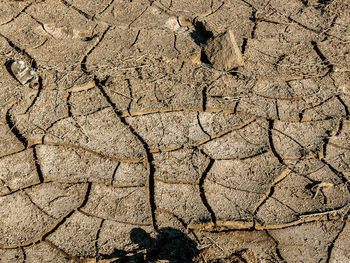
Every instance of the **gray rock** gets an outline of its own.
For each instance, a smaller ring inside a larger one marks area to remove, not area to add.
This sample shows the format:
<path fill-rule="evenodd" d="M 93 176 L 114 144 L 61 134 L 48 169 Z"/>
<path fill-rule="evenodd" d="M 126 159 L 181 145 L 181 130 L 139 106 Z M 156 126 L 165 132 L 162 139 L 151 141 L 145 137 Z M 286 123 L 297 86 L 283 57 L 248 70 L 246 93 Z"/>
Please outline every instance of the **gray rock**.
<path fill-rule="evenodd" d="M 37 86 L 38 84 L 38 78 L 36 72 L 27 65 L 24 61 L 20 60 L 18 61 L 14 61 L 11 65 L 11 70 L 13 74 L 19 82 L 23 85 L 25 85 L 29 83 L 32 86 Z"/>
<path fill-rule="evenodd" d="M 244 63 L 241 52 L 238 47 L 232 30 L 228 30 L 222 34 L 208 41 L 208 42 L 204 48 L 204 52 L 206 55 L 209 61 L 213 66 L 215 68 L 221 70 L 230 70 L 233 68 L 244 66 Z"/>

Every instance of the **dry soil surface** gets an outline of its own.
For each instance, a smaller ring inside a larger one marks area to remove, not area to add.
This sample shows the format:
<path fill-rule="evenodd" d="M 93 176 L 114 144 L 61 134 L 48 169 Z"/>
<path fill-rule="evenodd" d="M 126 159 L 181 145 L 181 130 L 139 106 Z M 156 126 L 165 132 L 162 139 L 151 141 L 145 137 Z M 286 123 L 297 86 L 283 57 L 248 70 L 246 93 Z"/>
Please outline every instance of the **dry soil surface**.
<path fill-rule="evenodd" d="M 350 262 L 350 184 L 350 2 L 346 0 L 192 0 L 29 0 L 25 1 L 1 0 L 0 9 L 0 262 L 102 262 L 311 262 Z M 245 65 L 225 71 L 216 69 L 203 52 L 207 42 L 229 29 L 233 32 Z M 9 70 L 10 62 L 22 59 L 38 73 L 39 86 L 21 85 Z"/>

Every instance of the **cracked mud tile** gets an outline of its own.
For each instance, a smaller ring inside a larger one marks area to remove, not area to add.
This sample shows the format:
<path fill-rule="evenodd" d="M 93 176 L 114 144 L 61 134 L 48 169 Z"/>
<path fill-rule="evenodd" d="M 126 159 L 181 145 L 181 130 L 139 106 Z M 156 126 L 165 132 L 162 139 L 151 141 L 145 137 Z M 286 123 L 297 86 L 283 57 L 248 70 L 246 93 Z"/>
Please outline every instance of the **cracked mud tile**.
<path fill-rule="evenodd" d="M 196 112 L 169 112 L 167 113 L 160 113 L 134 117 L 127 117 L 126 120 L 146 142 L 150 148 L 159 148 L 157 147 L 165 148 L 181 146 L 185 144 L 198 142 L 208 136 L 200 129 L 197 120 Z"/>
<path fill-rule="evenodd" d="M 72 216 L 68 217 L 54 232 L 47 237 L 47 239 L 59 248 L 69 254 L 74 255 L 78 257 L 94 257 L 96 253 L 95 245 L 96 239 L 96 234 L 99 230 L 101 219 L 96 218 L 85 215 L 79 212 L 75 212 Z"/>
<path fill-rule="evenodd" d="M 2 227 L 0 229 L 0 248 L 16 247 L 28 243 L 39 240 L 42 235 L 50 228 L 52 223 L 54 223 L 54 219 L 48 216 L 32 203 L 26 195 L 20 191 L 7 196 L 0 197 L 0 219 Z"/>
<path fill-rule="evenodd" d="M 112 2 L 105 11 L 101 14 L 95 17 L 100 21 L 107 23 L 107 24 L 116 26 L 122 29 L 127 29 L 132 22 L 136 20 L 150 5 L 150 2 L 145 0 L 127 1 L 117 0 Z"/>
<path fill-rule="evenodd" d="M 283 14 L 286 16 L 291 16 L 299 12 L 301 12 L 304 7 L 305 9 L 305 7 L 302 1 L 296 0 L 289 1 L 283 0 L 279 2 L 277 0 L 273 0 L 271 1 L 270 1 L 268 6 L 266 7 L 276 10 L 278 14 L 279 13 Z M 261 8 L 266 5 L 266 3 L 265 1 L 261 7 Z M 281 6 L 282 2 L 284 4 Z"/>
<path fill-rule="evenodd" d="M 11 1 L 2 1 L 0 5 L 0 25 L 8 23 L 12 21 L 19 16 L 22 15 L 24 9 L 26 9 L 30 3 L 29 1 L 19 1 L 15 2 Z"/>
<path fill-rule="evenodd" d="M 267 37 L 272 34 L 278 33 L 277 39 L 281 41 L 295 42 L 302 41 L 306 38 L 313 40 L 321 39 L 324 37 L 324 33 L 330 29 L 332 22 L 332 18 L 333 16 L 318 7 L 311 4 L 308 6 L 303 6 L 302 1 L 282 1 L 283 3 L 275 1 L 270 1 L 268 7 L 259 16 L 259 23 L 257 27 L 256 34 L 257 37 Z M 286 7 L 290 5 L 290 9 Z"/>
<path fill-rule="evenodd" d="M 283 121 L 300 121 L 300 116 L 304 110 L 306 108 L 310 105 L 303 100 L 301 99 L 297 99 L 295 100 L 277 100 L 275 103 L 278 114 L 277 119 Z"/>
<path fill-rule="evenodd" d="M 122 76 L 130 74 L 132 76 L 138 75 L 136 69 L 146 66 L 143 60 L 144 54 L 136 48 L 132 47 L 137 35 L 139 34 L 137 30 L 129 29 L 123 29 L 110 27 L 109 29 L 104 31 L 103 39 L 97 42 L 96 43 L 93 49 L 91 49 L 84 59 L 85 59 L 84 63 L 88 72 L 92 73 L 100 79 L 108 77 Z"/>
<path fill-rule="evenodd" d="M 322 8 L 315 6 L 311 5 L 300 9 L 300 11 L 293 14 L 289 17 L 305 28 L 312 30 L 310 31 L 322 32 L 326 31 L 331 27 L 332 21 L 334 16 L 326 11 L 322 10 Z M 279 1 L 273 0 L 275 2 L 275 6 L 279 9 L 281 5 L 281 4 L 277 2 Z"/>
<path fill-rule="evenodd" d="M 309 155 L 314 155 L 321 151 L 324 141 L 335 128 L 337 124 L 335 120 L 326 120 L 322 121 L 309 122 L 295 123 L 288 123 L 276 121 L 274 126 L 272 130 L 272 138 L 275 149 L 281 156 L 283 159 L 288 158 L 298 158 L 305 157 Z"/>
<path fill-rule="evenodd" d="M 201 96 L 202 88 L 198 84 L 185 81 L 185 80 L 175 78 L 174 73 L 169 73 L 171 78 L 160 79 L 154 82 L 147 80 L 131 80 L 130 83 L 133 97 L 130 107 L 130 111 L 136 113 L 139 111 L 156 111 L 176 109 L 200 109 L 202 105 L 202 94 Z M 164 72 L 167 76 L 168 73 Z"/>
<path fill-rule="evenodd" d="M 215 113 L 207 112 L 198 112 L 198 122 L 201 127 L 205 133 L 209 135 L 214 137 L 219 134 L 229 131 L 235 128 L 241 127 L 250 122 L 254 117 L 248 114 L 230 114 L 219 112 Z"/>
<path fill-rule="evenodd" d="M 0 115 L 2 119 L 6 119 L 6 113 L 12 121 L 15 121 L 16 116 L 24 114 L 27 110 L 27 109 L 31 108 L 33 104 L 36 100 L 39 94 L 39 90 L 32 89 L 28 87 L 24 86 L 19 86 L 13 78 L 10 82 L 2 82 L 0 81 L 0 85 L 4 88 L 1 90 L 0 101 L 2 107 L 0 110 Z M 0 122 L 0 124 L 5 122 L 0 120 Z M 0 79 L 4 77 L 2 75 Z"/>
<path fill-rule="evenodd" d="M 88 90 L 75 92 L 71 92 L 68 100 L 67 103 L 70 108 L 70 112 L 72 116 L 87 115 L 89 115 L 93 113 L 108 107 L 110 106 L 97 88 L 93 88 Z"/>
<path fill-rule="evenodd" d="M 147 181 L 147 178 L 149 174 L 147 164 L 143 163 L 120 163 L 120 164 L 116 169 L 113 176 L 112 182 L 112 186 L 142 186 L 146 185 Z"/>
<path fill-rule="evenodd" d="M 292 171 L 298 174 L 303 175 L 307 175 L 311 173 L 316 172 L 324 167 L 325 165 L 320 159 L 314 158 L 307 158 L 303 159 L 287 159 L 283 160 L 284 164 Z"/>
<path fill-rule="evenodd" d="M 87 116 L 81 116 L 73 118 L 68 118 L 58 121 L 49 129 L 47 134 L 44 139 L 45 142 L 71 144 L 81 147 L 115 158 L 141 158 L 145 156 L 144 149 L 142 145 L 116 115 L 112 108 L 108 108 Z"/>
<path fill-rule="evenodd" d="M 150 218 L 151 212 L 147 200 L 147 192 L 145 187 L 138 187 L 116 188 L 115 187 L 97 184 L 93 184 L 89 198 L 85 206 L 81 210 L 81 211 L 97 217 L 112 220 L 134 224 L 147 224 L 151 222 Z"/>
<path fill-rule="evenodd" d="M 273 119 L 277 119 L 279 118 L 279 114 L 278 110 L 276 106 L 276 101 L 273 99 L 266 98 L 252 95 L 253 96 L 251 96 L 247 98 L 243 98 L 239 101 L 237 106 L 235 107 L 237 112 L 241 112 L 265 118 Z"/>
<path fill-rule="evenodd" d="M 324 205 L 321 210 L 330 211 L 338 207 L 341 207 L 345 205 L 350 202 L 350 194 L 347 189 L 347 183 L 343 181 L 343 178 L 339 177 L 339 175 L 335 173 L 328 166 L 324 166 L 316 171 L 314 171 L 304 176 L 309 179 L 311 182 L 304 187 L 310 192 L 303 196 L 297 196 L 303 199 L 307 199 L 311 197 L 316 200 L 317 199 L 325 204 Z"/>
<path fill-rule="evenodd" d="M 85 194 L 86 190 L 85 184 L 75 184 L 63 183 L 50 182 L 35 186 L 30 188 L 25 190 L 25 191 L 29 196 L 32 202 L 36 204 L 43 211 L 47 214 L 56 219 L 58 219 L 77 207 L 78 207 L 81 201 Z"/>
<path fill-rule="evenodd" d="M 329 138 L 329 144 L 333 146 L 334 147 L 341 146 L 338 148 L 349 149 L 350 149 L 350 121 L 348 120 L 344 120 L 343 122 L 341 132 L 340 130 L 339 134 L 334 135 Z"/>
<path fill-rule="evenodd" d="M 347 221 L 344 227 L 337 238 L 336 239 L 333 245 L 332 251 L 330 253 L 329 261 L 337 263 L 344 262 L 348 261 L 350 258 L 350 252 L 349 248 L 350 244 L 350 228 L 349 221 Z"/>
<path fill-rule="evenodd" d="M 311 78 L 290 80 L 286 81 L 288 87 L 286 90 L 287 94 L 289 92 L 296 95 L 297 97 L 301 97 L 301 101 L 305 102 L 307 106 L 306 108 L 311 108 L 321 104 L 326 101 L 330 98 L 335 96 L 339 92 L 337 87 L 333 79 L 328 74 L 327 76 Z M 293 111 L 293 109 L 290 110 Z"/>
<path fill-rule="evenodd" d="M 187 184 L 174 184 L 164 183 L 159 181 L 155 181 L 155 203 L 157 208 L 164 209 L 172 212 L 176 216 L 180 218 L 187 224 L 206 223 L 211 220 L 211 216 L 208 210 L 201 200 L 200 195 L 200 190 L 198 186 Z"/>
<path fill-rule="evenodd" d="M 325 55 L 331 64 L 341 69 L 343 68 L 345 69 L 349 69 L 350 67 L 350 54 L 346 53 L 345 53 L 341 50 L 349 50 L 350 46 L 350 44 L 346 42 L 341 41 L 337 39 L 336 40 L 332 39 L 330 39 L 325 41 L 319 42 L 317 43 L 321 52 Z M 348 37 L 350 40 L 350 35 Z"/>
<path fill-rule="evenodd" d="M 342 3 L 334 3 L 334 5 L 329 6 L 329 13 L 335 12 L 332 14 L 336 14 L 336 20 L 335 20 L 333 25 L 328 32 L 329 36 L 335 36 L 334 40 L 338 39 L 342 42 L 346 42 L 350 39 L 350 35 L 348 29 L 347 31 L 347 27 L 350 23 L 349 12 L 349 8 L 348 3 L 344 2 Z M 337 52 L 336 46 L 334 51 L 330 50 L 328 51 L 331 52 Z"/>
<path fill-rule="evenodd" d="M 254 213 L 255 208 L 261 198 L 265 195 L 264 193 L 268 190 L 270 185 L 282 172 L 284 168 L 274 156 L 270 152 L 253 157 L 241 160 L 217 160 L 209 172 L 204 182 L 204 191 L 209 204 L 212 208 L 218 221 L 251 221 Z"/>
<path fill-rule="evenodd" d="M 318 262 L 328 262 L 328 253 L 327 249 L 330 244 L 341 228 L 343 222 L 313 222 L 283 229 L 269 231 L 272 237 L 278 241 L 280 254 L 286 262 L 303 262 L 307 263 Z M 342 262 L 340 261 L 332 261 L 335 262 Z"/>
<path fill-rule="evenodd" d="M 202 231 L 195 231 L 200 241 L 200 245 L 204 247 L 202 254 L 207 262 L 211 262 L 211 260 L 223 260 L 217 262 L 240 262 L 238 261 L 230 261 L 230 257 L 235 255 L 244 259 L 246 261 L 240 261 L 249 263 L 258 262 L 269 262 L 274 263 L 281 262 L 278 256 L 275 252 L 275 245 L 272 239 L 262 231 L 244 231 L 222 232 L 219 237 L 213 233 Z M 232 260 L 237 260 L 237 258 L 231 257 Z"/>
<path fill-rule="evenodd" d="M 212 139 L 200 146 L 209 156 L 215 159 L 238 158 L 242 158 L 251 156 L 265 151 L 269 149 L 268 134 L 268 122 L 262 119 L 258 119 L 240 129 L 234 130 L 223 136 L 218 138 Z"/>
<path fill-rule="evenodd" d="M 333 210 L 346 205 L 350 197 L 343 185 L 339 183 L 340 180 L 334 176 L 329 177 L 330 171 L 328 170 L 328 174 L 320 174 L 316 173 L 307 177 L 302 176 L 292 173 L 276 184 L 275 184 L 271 190 L 271 195 L 259 208 L 257 212 L 257 220 L 263 225 L 267 226 L 272 225 L 275 227 L 292 222 L 310 215 Z M 321 182 L 327 183 L 326 187 L 322 187 Z"/>
<path fill-rule="evenodd" d="M 334 97 L 330 99 L 319 105 L 312 108 L 305 109 L 302 116 L 302 120 L 324 120 L 332 118 L 341 118 L 346 117 L 348 113 L 347 113 L 346 109 L 342 103 L 340 102 L 338 98 Z"/>
<path fill-rule="evenodd" d="M 262 41 L 281 42 L 293 42 L 304 41 L 306 38 L 314 40 L 318 40 L 322 37 L 314 31 L 308 30 L 297 24 L 292 22 L 286 17 L 282 15 L 277 13 L 263 17 L 259 17 L 255 32 L 255 38 Z"/>
<path fill-rule="evenodd" d="M 9 127 L 9 125 L 5 123 L 0 123 L 0 156 L 3 156 L 7 154 L 12 153 L 19 150 L 24 149 L 24 145 L 22 143 L 11 130 L 12 127 Z"/>
<path fill-rule="evenodd" d="M 87 69 L 92 72 L 93 72 L 101 78 L 107 75 L 113 76 L 133 73 L 134 77 L 136 73 L 134 69 L 139 69 L 145 67 L 154 67 L 159 66 L 143 62 L 145 59 L 139 59 L 139 57 L 143 57 L 153 59 L 164 59 L 168 62 L 170 62 L 178 57 L 178 52 L 174 47 L 174 33 L 169 30 L 161 29 L 152 29 L 146 30 L 134 28 L 129 29 L 111 28 L 105 35 L 103 40 L 89 55 L 86 61 Z M 110 52 L 105 52 L 107 50 Z"/>
<path fill-rule="evenodd" d="M 37 21 L 37 31 L 41 26 L 41 32 L 57 40 L 67 38 L 66 41 L 73 38 L 84 40 L 93 36 L 96 31 L 93 31 L 97 28 L 101 29 L 101 27 L 95 22 L 88 20 L 84 17 L 80 15 L 78 11 L 73 8 L 70 8 L 61 1 L 51 0 L 47 0 L 42 2 L 37 3 L 28 8 L 27 13 L 33 17 Z M 93 1 L 89 1 L 89 3 L 94 3 Z M 43 9 L 46 12 L 42 12 Z M 51 8 L 54 6 L 56 8 Z"/>
<path fill-rule="evenodd" d="M 173 14 L 171 11 L 161 7 L 162 5 L 158 3 L 150 3 L 150 5 L 142 10 L 136 18 L 131 21 L 128 25 L 131 28 L 140 30 L 141 32 L 145 30 L 163 29 L 167 28 L 167 25 L 169 25 L 168 19 L 172 19 L 173 18 L 177 19 L 175 12 Z M 179 24 L 176 22 L 174 27 L 172 28 L 178 28 Z"/>
<path fill-rule="evenodd" d="M 83 84 L 92 79 L 84 75 L 80 68 L 80 63 L 85 54 L 94 44 L 95 38 L 103 32 L 103 26 L 79 17 L 76 11 L 67 7 L 59 1 L 54 1 L 50 0 L 36 4 L 30 7 L 27 12 L 32 17 L 36 24 L 29 31 L 40 36 L 40 42 L 35 45 L 28 46 L 28 51 L 36 60 L 38 67 L 38 73 L 42 78 L 44 87 L 68 87 L 77 84 Z M 47 10 L 45 13 L 40 10 Z"/>
<path fill-rule="evenodd" d="M 6 157 L 0 158 L 0 195 L 5 195 L 10 193 L 23 187 L 36 183 L 40 181 L 34 164 L 33 153 L 32 149 L 28 149 L 28 150 L 17 153 Z"/>
<path fill-rule="evenodd" d="M 155 172 L 154 176 L 156 180 L 158 179 L 162 181 L 175 182 L 187 182 L 198 183 L 201 176 L 209 163 L 209 159 L 197 149 L 180 149 L 180 150 L 169 152 L 162 152 L 153 154 L 154 159 L 153 163 L 155 167 Z"/>
<path fill-rule="evenodd" d="M 72 262 L 72 260 L 67 254 L 66 256 L 57 249 L 54 248 L 47 243 L 45 242 L 40 242 L 40 243 L 32 245 L 33 246 L 25 247 L 24 249 L 26 257 L 26 262 L 30 263 L 39 262 L 47 262 L 64 263 L 68 263 Z"/>
<path fill-rule="evenodd" d="M 141 51 L 149 56 L 164 56 L 167 60 L 171 60 L 177 57 L 177 52 L 174 46 L 174 37 L 173 32 L 168 31 L 163 29 L 151 29 L 153 30 L 142 31 L 142 29 L 137 42 L 135 45 L 135 48 L 139 48 Z M 156 38 L 153 36 L 157 36 Z"/>
<path fill-rule="evenodd" d="M 38 33 L 34 31 L 34 28 L 39 27 L 35 20 L 31 18 L 28 14 L 24 13 L 24 14 L 20 16 L 15 20 L 9 23 L 4 25 L 0 25 L 0 33 L 4 35 L 9 39 L 17 46 L 24 50 L 28 50 L 32 47 L 37 46 L 43 41 L 42 37 Z M 17 27 L 17 24 L 22 25 Z"/>
<path fill-rule="evenodd" d="M 208 85 L 206 93 L 206 107 L 209 111 L 213 108 L 224 109 L 235 109 L 237 102 L 239 103 L 242 98 L 247 98 L 252 96 L 251 87 L 254 83 L 250 80 L 246 79 L 245 76 L 233 76 L 227 73 L 223 73 L 222 75 L 217 76 L 213 76 Z M 231 73 L 235 73 L 234 71 Z"/>
<path fill-rule="evenodd" d="M 305 76 L 324 75 L 327 71 L 327 67 L 314 50 L 312 44 L 304 42 L 300 43 L 284 43 L 265 41 L 250 39 L 248 42 L 245 55 L 252 59 L 246 61 L 245 68 L 247 70 L 258 76 L 260 79 L 285 81 L 286 80 L 292 80 L 296 78 L 302 78 Z"/>
<path fill-rule="evenodd" d="M 341 172 L 345 172 L 350 171 L 350 148 L 340 147 L 336 145 L 332 144 L 328 144 L 326 150 L 326 156 L 324 159 L 325 161 L 338 171 Z"/>
<path fill-rule="evenodd" d="M 120 77 L 109 77 L 105 84 L 104 82 L 103 89 L 108 97 L 116 106 L 119 111 L 128 111 L 132 100 L 134 100 L 130 83 L 130 79 L 124 79 Z M 82 101 L 86 100 L 86 96 L 92 96 L 91 98 L 95 103 L 99 102 L 100 94 L 102 93 L 93 90 L 88 94 L 78 94 L 74 96 L 78 96 Z M 76 107 L 78 107 L 85 110 L 86 107 L 81 104 L 77 103 Z M 104 104 L 107 102 L 100 102 Z M 72 106 L 73 108 L 73 103 Z"/>
<path fill-rule="evenodd" d="M 72 6 L 74 10 L 75 9 L 80 10 L 91 17 L 94 17 L 104 10 L 103 9 L 107 7 L 113 1 L 109 0 L 92 1 L 80 0 L 73 0 L 75 1 L 70 0 L 66 0 L 62 2 L 65 2 Z"/>
<path fill-rule="evenodd" d="M 229 28 L 233 31 L 237 41 L 238 46 L 241 47 L 244 39 L 250 37 L 250 33 L 254 25 L 250 18 L 252 10 L 244 1 L 215 1 L 215 3 L 211 9 L 209 9 L 205 12 L 198 12 L 193 15 L 195 22 L 203 23 L 205 30 L 212 32 L 214 36 L 224 32 Z M 240 21 L 245 21 L 244 23 L 240 23 Z M 202 32 L 198 32 L 199 34 Z M 208 1 L 205 2 L 209 3 Z"/>
<path fill-rule="evenodd" d="M 37 154 L 43 177 L 48 180 L 76 181 L 83 181 L 107 183 L 112 181 L 113 171 L 118 164 L 118 161 L 113 161 L 90 152 L 65 146 L 43 145 L 36 146 Z"/>
<path fill-rule="evenodd" d="M 320 92 L 320 87 L 316 81 L 312 79 L 301 79 L 303 80 L 285 81 L 274 81 L 258 80 L 254 86 L 253 85 L 252 91 L 254 95 L 272 99 L 281 100 L 289 100 L 293 101 L 295 100 L 299 100 L 305 97 L 309 97 L 316 94 Z"/>
<path fill-rule="evenodd" d="M 204 15 L 212 13 L 210 11 L 221 3 L 221 2 L 217 0 L 213 1 L 199 0 L 195 0 L 191 2 L 189 2 L 185 0 L 181 0 L 177 1 L 173 1 L 170 10 L 176 12 L 178 12 L 191 17 L 202 14 Z"/>
<path fill-rule="evenodd" d="M 31 105 L 27 108 L 26 112 L 19 112 L 15 107 L 11 112 L 13 115 L 14 122 L 16 123 L 16 127 L 21 134 L 29 141 L 33 141 L 41 139 L 45 133 L 46 129 L 50 127 L 54 123 L 59 120 L 67 116 L 67 107 L 65 104 L 66 93 L 64 91 L 50 90 L 40 90 L 37 96 Z"/>
<path fill-rule="evenodd" d="M 282 97 L 277 97 L 277 106 L 279 119 L 288 121 L 289 120 L 299 121 L 318 120 L 323 120 L 341 117 L 347 115 L 347 111 L 341 100 L 335 95 L 339 94 L 339 87 L 337 87 L 332 77 L 327 75 L 325 77 L 295 80 L 283 82 L 271 82 L 261 81 L 259 86 L 256 91 L 257 94 L 267 97 L 272 97 L 268 94 L 273 94 L 272 87 L 281 92 Z"/>
<path fill-rule="evenodd" d="M 0 249 L 0 257 L 2 261 L 3 262 L 20 263 L 24 262 L 24 256 L 22 251 L 20 250 L 22 249 Z"/>
<path fill-rule="evenodd" d="M 337 94 L 339 94 L 339 97 L 347 108 L 347 112 L 349 112 L 350 102 L 350 71 L 348 72 L 334 72 L 332 77 L 333 77 L 335 85 L 337 86 Z"/>
<path fill-rule="evenodd" d="M 142 228 L 145 232 L 150 233 L 152 232 L 152 227 L 148 226 L 139 226 L 119 223 L 114 221 L 106 220 L 103 225 L 100 232 L 99 239 L 97 240 L 98 254 L 101 259 L 108 259 L 114 255 L 114 257 L 123 256 L 123 253 L 127 254 L 126 253 L 134 251 L 135 253 L 135 249 L 138 249 L 138 245 L 134 243 L 131 236 L 132 230 L 136 228 Z"/>

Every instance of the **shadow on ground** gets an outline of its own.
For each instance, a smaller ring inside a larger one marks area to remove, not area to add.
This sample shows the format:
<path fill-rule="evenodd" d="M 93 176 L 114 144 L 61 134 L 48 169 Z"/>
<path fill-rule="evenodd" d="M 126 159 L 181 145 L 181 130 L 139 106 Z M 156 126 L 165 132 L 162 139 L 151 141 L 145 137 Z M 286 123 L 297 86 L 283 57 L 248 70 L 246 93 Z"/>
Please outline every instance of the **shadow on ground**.
<path fill-rule="evenodd" d="M 159 233 L 156 238 L 151 237 L 146 231 L 140 228 L 133 228 L 130 233 L 130 238 L 133 243 L 138 245 L 137 251 L 124 251 L 115 249 L 113 253 L 109 255 L 102 255 L 103 259 L 120 258 L 113 262 L 119 263 L 124 262 L 152 262 L 160 260 L 166 260 L 170 263 L 188 263 L 193 262 L 193 258 L 198 254 L 196 243 L 183 233 L 176 229 L 169 227 L 159 229 Z"/>

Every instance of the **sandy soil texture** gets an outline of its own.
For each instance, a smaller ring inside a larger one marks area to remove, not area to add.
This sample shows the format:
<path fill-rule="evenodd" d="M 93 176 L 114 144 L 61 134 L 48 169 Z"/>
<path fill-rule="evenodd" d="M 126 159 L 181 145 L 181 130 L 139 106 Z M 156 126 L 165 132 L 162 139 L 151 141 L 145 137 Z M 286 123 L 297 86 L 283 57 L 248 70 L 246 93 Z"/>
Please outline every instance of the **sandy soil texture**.
<path fill-rule="evenodd" d="M 350 263 L 350 107 L 350 2 L 345 0 L 23 0 L 1 0 L 0 8 L 0 263 L 128 262 L 297 263 Z M 17 79 L 10 67 L 14 61 L 24 61 L 38 76 L 37 85 L 31 85 L 29 77 Z"/>

